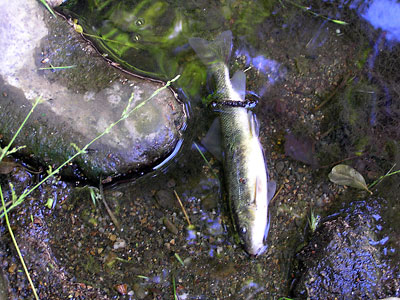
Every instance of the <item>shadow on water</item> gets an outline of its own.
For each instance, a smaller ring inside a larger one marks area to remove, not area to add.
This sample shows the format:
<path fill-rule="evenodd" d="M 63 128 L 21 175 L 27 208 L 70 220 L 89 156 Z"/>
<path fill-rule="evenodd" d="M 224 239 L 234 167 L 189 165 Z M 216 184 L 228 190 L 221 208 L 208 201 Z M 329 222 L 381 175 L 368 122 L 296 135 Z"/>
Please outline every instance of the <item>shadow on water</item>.
<path fill-rule="evenodd" d="M 35 205 L 25 204 L 15 224 L 33 224 L 28 231 L 20 230 L 21 236 L 36 235 L 43 256 L 33 256 L 51 265 L 52 282 L 66 297 L 75 291 L 75 298 L 122 299 L 170 299 L 175 289 L 179 299 L 278 299 L 291 293 L 295 297 L 310 297 L 310 278 L 300 277 L 303 270 L 328 272 L 314 267 L 313 244 L 320 245 L 337 229 L 358 241 L 339 248 L 350 253 L 340 262 L 347 273 L 336 270 L 319 279 L 327 290 L 335 290 L 339 285 L 331 275 L 343 276 L 340 288 L 345 292 L 352 286 L 360 289 L 354 294 L 369 300 L 377 297 L 400 296 L 398 270 L 399 260 L 398 175 L 374 189 L 373 198 L 330 183 L 327 176 L 333 166 L 343 162 L 354 167 L 370 182 L 384 174 L 395 164 L 400 165 L 399 138 L 399 86 L 400 26 L 398 19 L 400 5 L 394 1 L 315 1 L 302 5 L 292 1 L 146 1 L 91 1 L 66 1 L 58 10 L 78 21 L 98 49 L 121 66 L 140 75 L 166 80 L 182 74 L 175 86 L 191 107 L 190 136 L 185 139 L 179 153 L 158 169 L 136 180 L 105 189 L 104 195 L 121 228 L 116 227 L 101 202 L 91 202 L 88 190 L 50 183 L 42 190 L 65 191 L 54 210 L 49 210 L 39 203 L 46 198 L 40 195 Z M 224 30 L 232 30 L 234 42 L 229 71 L 246 70 L 248 89 L 261 97 L 255 110 L 260 124 L 260 140 L 266 152 L 270 176 L 281 189 L 270 205 L 272 219 L 266 254 L 256 259 L 250 259 L 236 242 L 224 199 L 221 164 L 207 152 L 208 165 L 191 142 L 201 140 L 214 117 L 202 104 L 211 88 L 206 70 L 188 45 L 188 38 L 195 36 L 212 39 Z M 336 216 L 324 221 L 314 235 L 310 235 L 307 225 L 311 208 L 316 214 Z M 364 267 L 363 277 L 368 287 L 353 284 L 354 274 Z M 61 287 L 66 277 L 80 284 L 79 289 Z M 329 244 L 331 253 L 321 254 L 320 267 L 333 252 L 336 244 Z M 23 282 L 13 269 L 9 276 L 15 282 Z M 3 246 L 0 254 L 3 261 L 11 255 Z M 328 299 L 333 293 L 323 296 L 313 294 L 313 299 Z M 374 277 L 378 268 L 387 275 Z M 187 219 L 175 193 L 181 200 L 187 214 Z M 367 235 L 359 230 L 360 224 L 366 228 Z M 355 252 L 354 245 L 366 251 Z M 327 234 L 320 228 L 332 228 Z M 41 284 L 39 289 L 45 293 L 46 288 Z M 334 20 L 346 21 L 346 26 Z M 371 256 L 363 260 L 363 254 Z"/>

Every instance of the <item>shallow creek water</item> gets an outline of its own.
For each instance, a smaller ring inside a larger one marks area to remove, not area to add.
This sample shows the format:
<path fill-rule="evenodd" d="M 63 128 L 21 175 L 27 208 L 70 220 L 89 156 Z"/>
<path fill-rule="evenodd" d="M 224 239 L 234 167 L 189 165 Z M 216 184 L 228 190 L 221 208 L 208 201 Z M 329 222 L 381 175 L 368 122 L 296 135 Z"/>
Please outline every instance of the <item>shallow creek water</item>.
<path fill-rule="evenodd" d="M 126 69 L 144 76 L 167 80 L 181 74 L 174 87 L 190 108 L 189 132 L 180 151 L 162 166 L 138 179 L 104 187 L 104 196 L 118 223 L 114 223 L 101 200 L 91 201 L 88 189 L 74 187 L 71 183 L 52 180 L 12 215 L 19 234 L 41 251 L 35 252 L 28 243 L 20 241 L 34 272 L 33 277 L 39 291 L 49 299 L 58 299 L 54 293 L 75 299 L 173 299 L 175 290 L 178 299 L 278 299 L 282 297 L 296 297 L 292 289 L 296 275 L 292 267 L 295 255 L 310 239 L 309 218 L 311 213 L 325 217 L 337 212 L 346 213 L 349 202 L 366 201 L 365 209 L 356 213 L 370 215 L 378 222 L 373 229 L 375 235 L 373 241 L 384 265 L 399 283 L 399 183 L 397 174 L 375 188 L 373 197 L 362 191 L 358 192 L 332 184 L 327 176 L 334 164 L 345 163 L 357 169 L 370 183 L 400 162 L 399 127 L 400 108 L 399 85 L 400 25 L 397 20 L 384 21 L 378 16 L 384 11 L 400 12 L 400 5 L 392 1 L 314 1 L 306 7 L 291 1 L 146 1 L 67 1 L 58 10 L 69 17 L 76 18 L 89 39 L 103 53 Z M 207 72 L 187 43 L 188 38 L 195 36 L 212 39 L 224 30 L 231 30 L 234 37 L 230 69 L 232 74 L 239 69 L 246 70 L 248 89 L 261 98 L 254 110 L 259 121 L 260 139 L 266 154 L 270 177 L 277 182 L 278 193 L 270 204 L 271 222 L 267 253 L 257 258 L 250 258 L 234 240 L 231 222 L 224 195 L 223 172 L 221 163 L 205 152 L 210 165 L 206 164 L 195 145 L 199 145 L 215 116 L 202 104 L 212 88 Z M 10 244 L 0 247 L 5 272 L 15 295 L 29 295 L 29 288 Z M 34 181 L 36 177 L 21 170 L 7 179 L 18 183 L 17 191 Z M 51 209 L 45 206 L 49 192 L 57 201 Z M 178 195 L 187 214 L 186 218 L 178 200 Z"/>

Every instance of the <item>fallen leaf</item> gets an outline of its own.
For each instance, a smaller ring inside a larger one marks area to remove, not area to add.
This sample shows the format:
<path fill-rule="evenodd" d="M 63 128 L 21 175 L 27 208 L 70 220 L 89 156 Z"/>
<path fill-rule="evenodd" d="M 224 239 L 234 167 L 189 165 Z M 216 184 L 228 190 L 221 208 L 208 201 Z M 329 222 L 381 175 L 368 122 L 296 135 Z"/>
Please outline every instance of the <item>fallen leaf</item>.
<path fill-rule="evenodd" d="M 349 186 L 360 189 L 363 189 L 367 191 L 372 194 L 372 193 L 368 188 L 365 181 L 364 177 L 357 171 L 353 168 L 347 165 L 341 164 L 339 165 L 338 165 L 333 168 L 328 176 L 331 181 L 336 184 Z"/>

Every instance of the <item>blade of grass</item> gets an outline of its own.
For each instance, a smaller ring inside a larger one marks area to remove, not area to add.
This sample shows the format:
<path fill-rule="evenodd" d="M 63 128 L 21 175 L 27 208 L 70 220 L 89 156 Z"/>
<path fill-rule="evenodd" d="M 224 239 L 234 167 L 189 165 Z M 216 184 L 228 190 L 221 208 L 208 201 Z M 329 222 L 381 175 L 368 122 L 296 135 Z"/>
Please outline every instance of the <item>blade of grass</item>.
<path fill-rule="evenodd" d="M 393 175 L 398 174 L 400 173 L 400 170 L 399 170 L 392 172 L 391 172 L 396 165 L 395 163 L 390 170 L 384 175 L 380 176 L 379 178 L 369 185 L 368 184 L 368 189 L 370 189 L 374 186 L 378 184 L 385 178 Z"/>
<path fill-rule="evenodd" d="M 207 159 L 204 154 L 201 150 L 199 146 L 194 141 L 194 144 L 200 154 L 207 165 L 209 167 L 212 174 L 217 180 L 218 178 L 218 177 L 213 170 L 213 168 Z"/>
<path fill-rule="evenodd" d="M 6 206 L 3 195 L 2 190 L 0 185 L 0 196 L 4 213 L 4 215 L 8 230 L 12 239 L 12 240 L 17 252 L 22 265 L 25 273 L 32 289 L 32 291 L 35 297 L 35 299 L 39 300 L 36 290 L 32 281 L 29 273 L 23 258 L 12 230 L 11 226 L 9 222 L 8 215 L 6 210 Z"/>
<path fill-rule="evenodd" d="M 172 282 L 173 288 L 174 300 L 178 300 L 177 294 L 176 291 L 175 277 L 172 275 Z"/>
<path fill-rule="evenodd" d="M 48 10 L 55 18 L 56 16 L 54 12 L 51 7 L 47 4 L 46 0 L 40 0 L 40 1 Z"/>
<path fill-rule="evenodd" d="M 77 66 L 75 65 L 71 65 L 69 66 L 60 66 L 58 67 L 54 66 L 39 68 L 39 70 L 50 70 L 65 69 L 75 68 Z"/>
<path fill-rule="evenodd" d="M 178 261 L 179 261 L 182 266 L 186 266 L 185 265 L 183 261 L 179 255 L 180 254 L 176 253 L 174 255 Z"/>
<path fill-rule="evenodd" d="M 36 107 L 42 100 L 42 98 L 40 97 L 38 97 L 33 104 L 31 109 L 20 126 L 17 131 L 14 135 L 9 143 L 6 147 L 2 149 L 0 157 L 0 161 L 11 152 L 13 152 L 13 150 L 9 151 L 9 150 L 17 137 L 28 119 Z"/>
<path fill-rule="evenodd" d="M 347 25 L 350 23 L 347 23 L 347 22 L 335 19 L 332 19 L 328 17 L 324 16 L 314 12 L 308 7 L 303 6 L 293 1 L 287 0 L 286 1 L 288 2 L 294 6 L 295 6 L 303 10 L 304 11 L 309 13 L 317 17 L 319 17 L 334 23 L 341 25 Z"/>

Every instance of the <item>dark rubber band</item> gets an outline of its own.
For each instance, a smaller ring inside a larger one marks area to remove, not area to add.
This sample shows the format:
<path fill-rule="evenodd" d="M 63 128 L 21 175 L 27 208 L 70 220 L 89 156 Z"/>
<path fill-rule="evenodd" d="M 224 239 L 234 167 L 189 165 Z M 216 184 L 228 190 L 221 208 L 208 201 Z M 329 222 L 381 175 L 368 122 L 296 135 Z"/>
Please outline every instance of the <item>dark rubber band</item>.
<path fill-rule="evenodd" d="M 257 105 L 258 101 L 258 99 L 248 99 L 244 100 L 224 100 L 212 101 L 208 106 L 212 109 L 218 109 L 226 107 L 237 107 L 246 108 L 248 109 L 253 108 Z"/>

